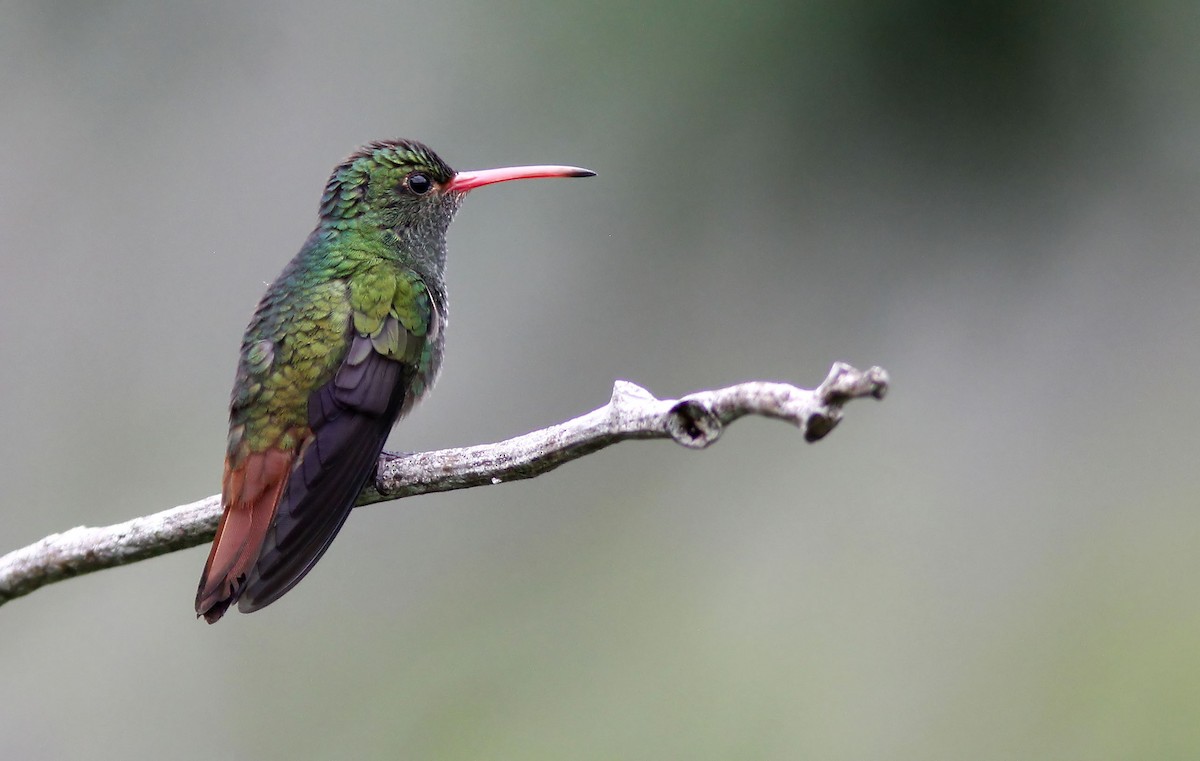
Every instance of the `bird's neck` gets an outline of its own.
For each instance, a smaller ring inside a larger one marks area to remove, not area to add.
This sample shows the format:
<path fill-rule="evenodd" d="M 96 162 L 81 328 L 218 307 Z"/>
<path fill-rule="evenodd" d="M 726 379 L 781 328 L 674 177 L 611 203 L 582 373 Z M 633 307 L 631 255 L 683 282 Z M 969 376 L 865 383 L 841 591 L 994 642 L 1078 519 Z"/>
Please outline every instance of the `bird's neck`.
<path fill-rule="evenodd" d="M 383 231 L 384 244 L 398 263 L 416 273 L 425 283 L 440 312 L 446 314 L 446 305 L 445 270 L 447 254 L 444 229 L 434 234 L 425 234 L 410 227 L 399 227 Z"/>
<path fill-rule="evenodd" d="M 388 227 L 368 218 L 354 221 L 340 220 L 335 224 L 322 223 L 313 234 L 322 238 L 321 255 L 346 260 L 353 270 L 357 261 L 366 266 L 381 259 L 388 260 L 417 274 L 425 283 L 440 309 L 444 312 L 446 305 L 445 272 L 446 255 L 445 230 L 425 224 L 398 224 Z"/>

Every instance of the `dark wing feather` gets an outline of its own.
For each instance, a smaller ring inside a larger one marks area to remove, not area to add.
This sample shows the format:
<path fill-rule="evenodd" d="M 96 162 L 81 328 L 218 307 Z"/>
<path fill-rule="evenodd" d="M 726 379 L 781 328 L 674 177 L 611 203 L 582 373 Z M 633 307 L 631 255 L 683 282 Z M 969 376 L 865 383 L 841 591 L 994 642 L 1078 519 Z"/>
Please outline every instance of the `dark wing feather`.
<path fill-rule="evenodd" d="M 313 436 L 302 450 L 276 510 L 274 523 L 266 535 L 258 559 L 245 582 L 238 601 L 239 611 L 249 612 L 262 608 L 280 597 L 301 580 L 326 551 L 353 508 L 359 492 L 375 472 L 376 462 L 402 406 L 412 367 L 373 351 L 370 337 L 357 335 L 335 377 L 309 397 L 309 425 Z"/>

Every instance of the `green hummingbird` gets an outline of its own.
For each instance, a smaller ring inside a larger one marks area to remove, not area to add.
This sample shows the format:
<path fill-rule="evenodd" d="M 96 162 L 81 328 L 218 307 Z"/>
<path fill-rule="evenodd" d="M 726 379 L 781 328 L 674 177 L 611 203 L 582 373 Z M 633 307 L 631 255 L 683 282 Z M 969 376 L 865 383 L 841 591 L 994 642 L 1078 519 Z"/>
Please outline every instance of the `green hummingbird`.
<path fill-rule="evenodd" d="M 591 170 L 567 166 L 525 166 L 456 173 L 428 147 L 409 139 L 366 144 L 334 169 L 321 199 L 319 222 L 297 254 L 263 295 L 243 338 L 230 407 L 230 423 L 222 488 L 223 514 L 199 584 L 195 605 L 197 614 L 214 624 L 236 600 L 240 612 L 253 612 L 277 600 L 304 577 L 327 550 L 372 475 L 390 429 L 433 385 L 443 354 L 447 299 L 444 275 L 447 229 L 468 190 L 515 179 L 594 176 Z"/>

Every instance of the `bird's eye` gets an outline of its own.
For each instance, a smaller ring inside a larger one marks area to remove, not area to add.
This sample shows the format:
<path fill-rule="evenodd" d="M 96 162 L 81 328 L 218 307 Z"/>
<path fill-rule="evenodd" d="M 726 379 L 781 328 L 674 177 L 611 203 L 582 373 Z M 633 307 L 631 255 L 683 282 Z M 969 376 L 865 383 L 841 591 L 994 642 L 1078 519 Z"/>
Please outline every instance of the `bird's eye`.
<path fill-rule="evenodd" d="M 413 172 L 406 177 L 406 184 L 409 190 L 415 194 L 419 195 L 423 195 L 429 191 L 434 185 L 427 175 L 421 172 Z"/>

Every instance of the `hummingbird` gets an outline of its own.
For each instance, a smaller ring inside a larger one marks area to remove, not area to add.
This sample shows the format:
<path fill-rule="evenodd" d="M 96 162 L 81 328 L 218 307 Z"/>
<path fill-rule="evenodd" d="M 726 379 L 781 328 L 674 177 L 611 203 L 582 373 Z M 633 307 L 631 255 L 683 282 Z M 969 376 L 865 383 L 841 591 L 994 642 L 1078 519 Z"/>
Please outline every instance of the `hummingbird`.
<path fill-rule="evenodd" d="M 199 585 L 194 608 L 211 625 L 235 602 L 243 614 L 265 607 L 293 588 L 321 558 L 348 517 L 362 488 L 374 477 L 378 458 L 391 429 L 433 385 L 442 359 L 447 312 L 445 269 L 447 228 L 468 192 L 484 185 L 520 179 L 594 176 L 594 172 L 579 167 L 542 165 L 455 172 L 429 148 L 419 142 L 401 139 L 372 142 L 358 149 L 332 171 L 321 199 L 318 223 L 301 248 L 263 295 L 243 337 L 232 395 L 222 489 L 223 512 Z"/>

